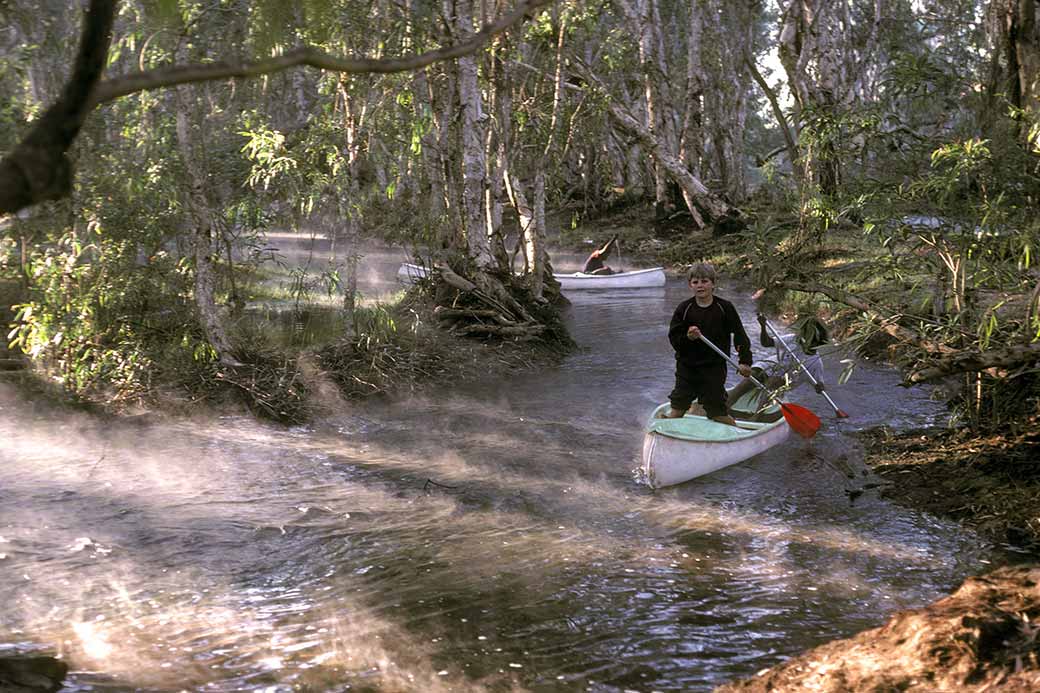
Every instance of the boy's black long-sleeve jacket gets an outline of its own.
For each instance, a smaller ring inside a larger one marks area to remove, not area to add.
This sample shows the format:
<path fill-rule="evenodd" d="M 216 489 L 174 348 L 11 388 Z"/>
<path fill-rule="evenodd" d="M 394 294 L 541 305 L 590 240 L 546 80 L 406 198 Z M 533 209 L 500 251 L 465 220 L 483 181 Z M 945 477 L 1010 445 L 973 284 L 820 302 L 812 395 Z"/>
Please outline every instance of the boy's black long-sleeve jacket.
<path fill-rule="evenodd" d="M 738 363 L 751 365 L 753 361 L 750 340 L 732 303 L 715 295 L 712 305 L 705 309 L 695 305 L 696 298 L 692 297 L 679 304 L 673 314 L 669 329 L 669 340 L 675 350 L 677 361 L 685 365 L 694 366 L 720 362 L 722 358 L 700 340 L 692 340 L 687 337 L 687 329 L 695 324 L 709 340 L 727 354 L 731 354 L 731 337 L 739 355 Z"/>

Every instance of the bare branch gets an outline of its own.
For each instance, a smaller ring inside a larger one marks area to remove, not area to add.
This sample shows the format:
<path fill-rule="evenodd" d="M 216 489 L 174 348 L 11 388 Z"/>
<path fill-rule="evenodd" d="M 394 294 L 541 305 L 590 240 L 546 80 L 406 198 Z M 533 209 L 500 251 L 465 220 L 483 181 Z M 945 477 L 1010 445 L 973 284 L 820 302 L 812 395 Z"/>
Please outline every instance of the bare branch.
<path fill-rule="evenodd" d="M 986 352 L 974 350 L 966 350 L 945 355 L 927 366 L 913 369 L 907 379 L 910 383 L 919 383 L 959 373 L 984 371 L 993 368 L 1013 368 L 1034 363 L 1040 360 L 1040 342 L 1028 345 L 1016 345 L 1002 349 Z"/>

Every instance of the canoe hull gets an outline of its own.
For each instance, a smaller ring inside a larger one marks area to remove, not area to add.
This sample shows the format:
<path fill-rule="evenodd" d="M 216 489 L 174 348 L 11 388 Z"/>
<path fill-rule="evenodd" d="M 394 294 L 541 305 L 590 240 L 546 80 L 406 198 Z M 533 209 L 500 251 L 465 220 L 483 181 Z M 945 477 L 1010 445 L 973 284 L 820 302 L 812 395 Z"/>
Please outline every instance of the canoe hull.
<path fill-rule="evenodd" d="M 581 273 L 565 274 L 553 274 L 563 289 L 567 290 L 582 289 L 608 289 L 647 288 L 665 286 L 666 280 L 663 268 L 652 268 L 643 270 L 606 275 L 593 275 Z M 429 268 L 411 263 L 402 263 L 397 272 L 398 281 L 405 284 L 412 284 L 429 276 Z"/>
<path fill-rule="evenodd" d="M 659 267 L 607 275 L 601 275 L 585 274 L 580 272 L 571 274 L 553 274 L 554 278 L 560 283 L 562 289 L 566 290 L 585 289 L 608 289 L 647 288 L 665 286 L 666 278 L 663 268 Z"/>
<path fill-rule="evenodd" d="M 413 284 L 418 280 L 426 278 L 430 271 L 425 267 L 410 263 L 402 263 L 398 270 L 397 275 L 398 281 L 405 284 Z"/>
<path fill-rule="evenodd" d="M 659 488 L 682 483 L 743 461 L 768 450 L 782 442 L 789 436 L 790 429 L 785 419 L 781 418 L 775 422 L 741 424 L 753 430 L 744 430 L 740 437 L 732 440 L 698 440 L 676 437 L 660 431 L 650 430 L 644 436 L 642 474 L 650 488 Z M 686 419 L 697 419 L 706 423 L 706 418 L 687 415 Z"/>

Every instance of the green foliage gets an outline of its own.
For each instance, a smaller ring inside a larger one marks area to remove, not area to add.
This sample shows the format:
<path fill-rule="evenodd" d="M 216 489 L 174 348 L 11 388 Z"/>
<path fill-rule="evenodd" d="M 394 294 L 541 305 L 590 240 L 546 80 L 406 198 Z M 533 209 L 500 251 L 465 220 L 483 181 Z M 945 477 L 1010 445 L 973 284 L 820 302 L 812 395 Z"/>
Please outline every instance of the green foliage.
<path fill-rule="evenodd" d="M 70 394 L 81 398 L 104 394 L 110 400 L 122 400 L 141 396 L 147 389 L 153 368 L 172 337 L 179 336 L 180 346 L 198 360 L 211 360 L 211 353 L 201 352 L 188 312 L 179 306 L 177 283 L 169 280 L 184 272 L 166 253 L 159 253 L 142 266 L 137 265 L 134 249 L 127 242 L 110 242 L 93 233 L 93 243 L 85 244 L 72 232 L 65 233 L 54 246 L 32 257 L 29 267 L 31 285 L 28 301 L 16 307 L 15 324 L 9 334 L 11 348 L 19 348 L 35 360 L 37 367 L 52 375 Z M 154 282 L 159 275 L 166 278 L 162 285 Z"/>
<path fill-rule="evenodd" d="M 355 309 L 354 314 L 354 331 L 359 348 L 367 350 L 371 349 L 373 344 L 386 343 L 392 342 L 396 337 L 398 329 L 398 323 L 389 309 L 385 306 L 377 305 L 373 306 L 362 306 Z"/>
<path fill-rule="evenodd" d="M 285 153 L 285 136 L 280 132 L 261 126 L 256 130 L 238 132 L 248 140 L 241 150 L 254 164 L 247 181 L 250 186 L 259 186 L 267 191 L 275 178 L 293 173 L 298 167 L 297 161 Z"/>

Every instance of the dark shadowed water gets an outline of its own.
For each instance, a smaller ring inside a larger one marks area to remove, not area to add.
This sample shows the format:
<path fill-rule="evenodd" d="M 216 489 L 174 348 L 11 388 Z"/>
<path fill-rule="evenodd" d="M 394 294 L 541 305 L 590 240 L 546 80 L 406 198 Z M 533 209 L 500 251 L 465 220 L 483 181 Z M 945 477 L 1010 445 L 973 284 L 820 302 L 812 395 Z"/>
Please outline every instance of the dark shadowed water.
<path fill-rule="evenodd" d="M 861 490 L 854 430 L 883 423 L 898 428 L 928 424 L 942 415 L 925 390 L 899 388 L 896 374 L 866 364 L 833 395 L 852 418 L 840 422 L 811 390 L 797 390 L 790 399 L 818 412 L 825 426 L 812 442 L 794 437 L 765 455 L 683 485 L 653 492 L 634 482 L 645 417 L 671 388 L 673 360 L 664 332 L 673 307 L 687 295 L 680 281 L 655 291 L 573 293 L 567 319 L 582 350 L 555 369 L 436 390 L 402 403 L 361 406 L 312 427 L 285 430 L 234 417 L 138 427 L 28 415 L 21 404 L 0 397 L 0 651 L 41 646 L 60 652 L 72 665 L 69 690 L 342 691 L 702 691 L 736 677 L 745 677 L 822 642 L 878 625 L 897 609 L 921 606 L 948 592 L 966 576 L 984 570 L 995 549 L 952 525 L 882 502 L 868 491 L 851 502 L 848 491 Z M 752 304 L 722 286 L 718 293 L 736 300 L 748 325 L 754 325 Z"/>

